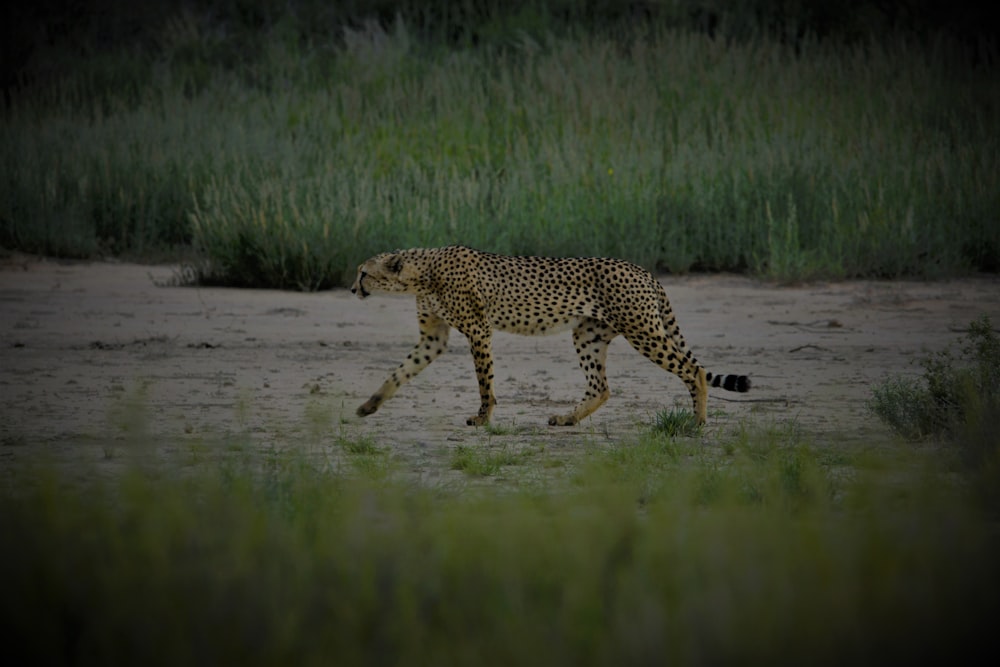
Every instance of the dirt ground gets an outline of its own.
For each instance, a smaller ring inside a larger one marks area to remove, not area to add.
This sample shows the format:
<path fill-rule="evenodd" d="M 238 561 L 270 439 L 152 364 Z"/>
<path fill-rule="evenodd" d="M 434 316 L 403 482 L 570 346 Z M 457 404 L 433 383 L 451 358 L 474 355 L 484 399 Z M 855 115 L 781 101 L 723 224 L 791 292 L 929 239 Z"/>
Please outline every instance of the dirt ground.
<path fill-rule="evenodd" d="M 464 425 L 479 404 L 472 362 L 464 337 L 453 331 L 448 351 L 373 416 L 362 419 L 353 413 L 409 351 L 417 337 L 413 298 L 376 296 L 362 302 L 345 290 L 313 294 L 176 286 L 177 267 L 106 263 L 62 263 L 15 256 L 0 261 L 0 463 L 10 471 L 40 457 L 70 464 L 114 465 L 117 450 L 138 439 L 152 443 L 148 456 L 188 458 L 236 435 L 252 447 L 335 449 L 339 439 L 369 439 L 388 450 L 401 467 L 430 482 L 459 475 L 448 466 L 452 450 L 458 445 L 544 448 L 552 456 L 568 456 L 637 433 L 664 407 L 691 407 L 683 384 L 644 359 L 619 338 L 612 344 L 607 361 L 612 397 L 598 412 L 577 427 L 548 427 L 548 415 L 570 410 L 585 389 L 568 333 L 536 339 L 497 333 L 495 341 L 498 434 Z M 711 390 L 706 441 L 746 420 L 794 421 L 824 447 L 882 436 L 886 429 L 865 410 L 872 386 L 889 374 L 917 374 L 922 354 L 952 344 L 970 321 L 984 312 L 1000 323 L 1000 280 L 995 276 L 936 282 L 851 282 L 777 286 L 742 276 L 662 276 L 684 335 L 700 361 L 713 372 L 749 374 L 754 386 L 747 395 Z"/>

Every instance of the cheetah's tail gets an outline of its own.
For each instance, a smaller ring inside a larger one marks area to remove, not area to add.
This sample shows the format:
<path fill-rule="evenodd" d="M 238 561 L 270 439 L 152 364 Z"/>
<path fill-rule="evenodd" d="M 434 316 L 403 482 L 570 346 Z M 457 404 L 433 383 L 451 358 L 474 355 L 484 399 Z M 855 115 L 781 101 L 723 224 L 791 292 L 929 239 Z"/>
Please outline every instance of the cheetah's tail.
<path fill-rule="evenodd" d="M 751 385 L 750 379 L 745 375 L 741 375 L 729 374 L 725 375 L 706 372 L 706 379 L 710 387 L 720 387 L 728 391 L 741 392 L 746 392 L 750 389 Z"/>

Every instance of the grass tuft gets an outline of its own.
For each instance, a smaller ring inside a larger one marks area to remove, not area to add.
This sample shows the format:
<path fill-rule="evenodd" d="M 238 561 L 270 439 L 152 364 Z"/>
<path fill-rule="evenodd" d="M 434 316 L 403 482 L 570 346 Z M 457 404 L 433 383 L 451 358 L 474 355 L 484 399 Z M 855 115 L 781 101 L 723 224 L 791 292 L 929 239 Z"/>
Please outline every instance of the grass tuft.
<path fill-rule="evenodd" d="M 504 466 L 515 465 L 521 462 L 521 457 L 506 446 L 498 449 L 484 446 L 474 446 L 458 445 L 453 451 L 451 457 L 451 469 L 462 471 L 471 476 L 488 477 L 497 475 Z"/>
<path fill-rule="evenodd" d="M 697 423 L 697 419 L 693 412 L 685 409 L 661 410 L 656 414 L 652 426 L 652 430 L 669 438 L 682 437 L 696 437 L 702 434 L 702 427 Z"/>

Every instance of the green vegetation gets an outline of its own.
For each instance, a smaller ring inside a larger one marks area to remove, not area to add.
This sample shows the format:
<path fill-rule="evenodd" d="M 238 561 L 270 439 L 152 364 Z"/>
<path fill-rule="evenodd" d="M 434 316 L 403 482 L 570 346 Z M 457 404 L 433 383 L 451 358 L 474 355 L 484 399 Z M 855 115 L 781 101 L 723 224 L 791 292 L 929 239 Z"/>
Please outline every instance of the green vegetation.
<path fill-rule="evenodd" d="M 211 3 L 179 9 L 158 2 L 136 12 L 138 28 L 111 23 L 101 29 L 139 35 L 134 41 L 100 50 L 97 25 L 73 16 L 86 58 L 50 53 L 53 69 L 28 59 L 18 84 L 9 86 L 0 119 L 0 244 L 7 248 L 75 257 L 109 253 L 146 256 L 181 247 L 196 280 L 211 283 L 316 289 L 346 284 L 360 259 L 391 247 L 461 243 L 503 253 L 621 256 L 653 269 L 750 271 L 775 278 L 940 275 L 1000 267 L 1000 87 L 996 86 L 997 47 L 992 39 L 962 40 L 961 28 L 939 32 L 882 12 L 874 2 L 866 15 L 872 34 L 850 9 L 781 13 L 787 4 L 651 3 L 642 18 L 595 3 L 444 3 L 437 14 L 416 3 L 298 3 L 276 13 L 266 3 Z"/>
<path fill-rule="evenodd" d="M 929 440 L 941 444 L 956 456 L 956 466 L 969 476 L 970 486 L 982 504 L 1000 516 L 1000 439 L 996 426 L 1000 417 L 1000 340 L 986 315 L 971 323 L 961 340 L 959 354 L 947 349 L 922 359 L 924 374 L 918 378 L 890 377 L 875 388 L 868 408 L 896 432 L 909 440 Z"/>
<path fill-rule="evenodd" d="M 688 437 L 693 437 L 701 434 L 701 428 L 697 423 L 696 416 L 690 410 L 684 409 L 663 410 L 657 413 L 654 419 L 652 427 L 654 431 L 659 432 L 669 437 L 683 436 Z"/>
<path fill-rule="evenodd" d="M 899 434 L 910 439 L 940 437 L 969 444 L 968 434 L 971 430 L 987 435 L 993 430 L 1000 412 L 1000 340 L 988 316 L 984 315 L 969 324 L 967 334 L 960 339 L 961 352 L 957 354 L 948 348 L 926 357 L 921 362 L 924 372 L 920 378 L 890 378 L 874 388 L 869 408 Z M 997 455 L 998 451 L 979 450 L 978 446 L 973 458 L 981 459 L 986 454 Z M 991 441 L 996 446 L 996 436 L 982 442 Z"/>
<path fill-rule="evenodd" d="M 544 485 L 517 483 L 516 476 L 501 486 L 427 488 L 394 474 L 374 480 L 364 473 L 285 451 L 235 451 L 183 468 L 133 469 L 122 474 L 64 477 L 50 467 L 25 469 L 0 490 L 0 530 L 7 546 L 0 557 L 1 614 L 7 651 L 39 663 L 102 664 L 522 664 L 559 665 L 739 662 L 762 663 L 878 664 L 969 658 L 992 645 L 994 619 L 999 611 L 996 532 L 964 485 L 940 472 L 936 453 L 889 457 L 870 451 L 823 452 L 797 428 L 743 423 L 715 443 L 671 438 L 653 430 L 607 447 L 594 447 Z M 335 444 L 350 457 L 372 457 L 380 448 L 341 434 Z M 496 458 L 463 446 L 452 461 L 482 461 Z"/>
<path fill-rule="evenodd" d="M 518 455 L 504 446 L 498 449 L 487 447 L 458 445 L 453 451 L 451 457 L 451 469 L 462 471 L 470 475 L 484 477 L 497 475 L 503 466 L 516 465 L 520 459 Z"/>

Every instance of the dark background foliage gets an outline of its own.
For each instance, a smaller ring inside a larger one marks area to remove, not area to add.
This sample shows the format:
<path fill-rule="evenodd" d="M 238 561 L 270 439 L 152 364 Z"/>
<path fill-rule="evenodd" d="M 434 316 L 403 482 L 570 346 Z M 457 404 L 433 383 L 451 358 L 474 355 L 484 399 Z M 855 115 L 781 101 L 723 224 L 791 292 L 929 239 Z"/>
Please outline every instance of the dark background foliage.
<path fill-rule="evenodd" d="M 824 3 L 801 0 L 694 0 L 621 2 L 614 0 L 451 0 L 429 3 L 418 0 L 350 0 L 332 3 L 321 0 L 287 0 L 279 3 L 260 0 L 146 0 L 44 0 L 31 3 L 9 3 L 5 5 L 0 52 L 0 85 L 8 96 L 19 87 L 49 81 L 94 61 L 129 53 L 138 72 L 157 56 L 159 27 L 173 16 L 186 12 L 207 18 L 218 30 L 218 46 L 208 55 L 215 63 L 244 68 L 255 60 L 255 41 L 261 31 L 287 30 L 304 42 L 372 18 L 386 24 L 401 15 L 417 34 L 431 41 L 463 46 L 500 42 L 518 33 L 566 32 L 575 29 L 623 30 L 650 23 L 695 29 L 725 39 L 747 39 L 762 32 L 793 42 L 808 36 L 847 42 L 874 39 L 886 31 L 904 31 L 927 43 L 943 35 L 967 43 L 971 66 L 983 57 L 982 42 L 996 39 L 998 28 L 990 4 L 968 0 L 832 0 Z M 128 81 L 108 81 L 112 84 L 128 85 Z"/>

